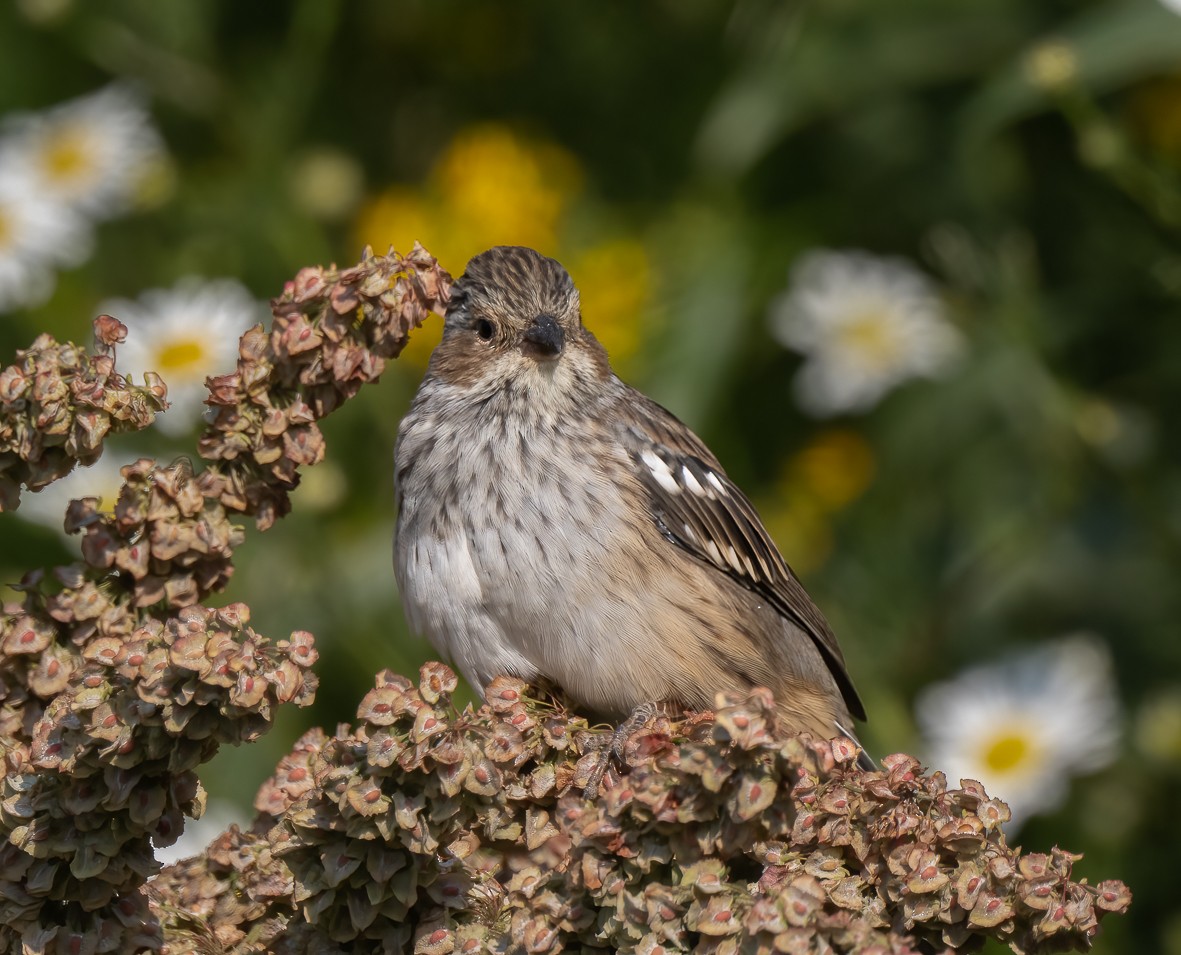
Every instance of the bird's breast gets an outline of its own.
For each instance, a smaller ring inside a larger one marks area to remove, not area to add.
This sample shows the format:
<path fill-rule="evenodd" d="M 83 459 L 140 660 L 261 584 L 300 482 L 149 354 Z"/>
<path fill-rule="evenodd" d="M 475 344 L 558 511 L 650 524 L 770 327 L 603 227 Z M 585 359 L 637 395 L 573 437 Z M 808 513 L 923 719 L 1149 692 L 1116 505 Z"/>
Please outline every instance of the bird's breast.
<path fill-rule="evenodd" d="M 400 507 L 396 560 L 400 589 L 412 625 L 477 681 L 504 672 L 505 659 L 516 654 L 536 672 L 562 683 L 571 668 L 591 669 L 587 655 L 611 656 L 611 648 L 597 645 L 609 637 L 587 623 L 598 610 L 585 600 L 585 580 L 602 577 L 612 558 L 613 543 L 624 516 L 623 490 L 612 467 L 603 466 L 615 454 L 591 429 L 499 415 L 494 427 L 488 420 L 469 428 L 470 415 L 450 422 L 446 413 L 420 413 L 402 425 L 397 461 Z"/>

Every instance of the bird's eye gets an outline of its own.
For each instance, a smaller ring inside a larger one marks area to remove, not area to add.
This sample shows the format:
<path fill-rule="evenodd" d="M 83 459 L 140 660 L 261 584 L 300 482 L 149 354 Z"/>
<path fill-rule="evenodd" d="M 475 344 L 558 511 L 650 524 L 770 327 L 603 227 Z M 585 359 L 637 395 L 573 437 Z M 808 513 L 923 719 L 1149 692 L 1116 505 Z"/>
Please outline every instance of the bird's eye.
<path fill-rule="evenodd" d="M 490 341 L 494 335 L 494 327 L 492 323 L 485 319 L 480 319 L 475 326 L 478 337 L 485 342 Z"/>

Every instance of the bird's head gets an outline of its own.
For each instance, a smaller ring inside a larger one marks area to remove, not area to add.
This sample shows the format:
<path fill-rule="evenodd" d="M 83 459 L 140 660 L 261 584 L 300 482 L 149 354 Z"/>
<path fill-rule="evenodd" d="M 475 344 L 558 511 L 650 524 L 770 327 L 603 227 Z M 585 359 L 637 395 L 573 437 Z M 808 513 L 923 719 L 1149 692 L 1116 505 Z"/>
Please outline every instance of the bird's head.
<path fill-rule="evenodd" d="M 568 272 L 555 260 L 526 247 L 501 246 L 473 257 L 453 289 L 445 319 L 444 334 L 431 359 L 431 373 L 455 386 L 491 390 L 511 385 L 530 393 L 568 393 L 578 390 L 578 385 L 610 376 L 606 353 L 591 333 L 582 326 L 579 295 Z"/>

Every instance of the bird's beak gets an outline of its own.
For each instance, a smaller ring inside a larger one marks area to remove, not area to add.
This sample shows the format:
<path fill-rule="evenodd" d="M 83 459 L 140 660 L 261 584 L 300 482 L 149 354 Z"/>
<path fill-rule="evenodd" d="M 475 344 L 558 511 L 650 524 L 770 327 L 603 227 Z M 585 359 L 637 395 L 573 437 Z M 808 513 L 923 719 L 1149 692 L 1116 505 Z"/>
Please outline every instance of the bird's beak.
<path fill-rule="evenodd" d="M 564 346 L 564 332 L 554 317 L 548 314 L 539 314 L 524 332 L 524 340 L 534 347 L 530 349 L 540 358 L 553 359 L 559 356 Z"/>

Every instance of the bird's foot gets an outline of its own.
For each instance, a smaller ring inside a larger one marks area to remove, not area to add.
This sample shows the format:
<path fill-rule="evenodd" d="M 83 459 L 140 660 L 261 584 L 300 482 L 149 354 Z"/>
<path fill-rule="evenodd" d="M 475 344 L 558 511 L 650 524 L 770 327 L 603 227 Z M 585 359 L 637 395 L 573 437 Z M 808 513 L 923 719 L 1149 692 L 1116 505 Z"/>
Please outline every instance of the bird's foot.
<path fill-rule="evenodd" d="M 626 719 L 617 726 L 613 732 L 599 736 L 590 742 L 591 751 L 597 751 L 597 757 L 592 766 L 583 789 L 584 795 L 590 799 L 597 796 L 604 777 L 613 764 L 622 764 L 628 742 L 637 731 L 647 727 L 658 719 L 668 716 L 668 706 L 665 702 L 644 702 L 635 707 Z"/>

